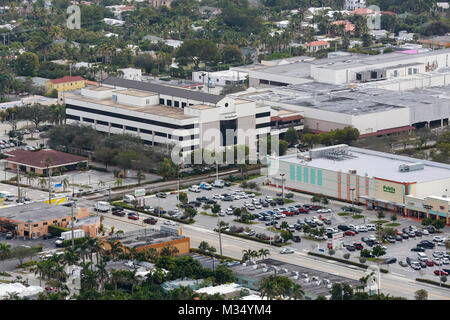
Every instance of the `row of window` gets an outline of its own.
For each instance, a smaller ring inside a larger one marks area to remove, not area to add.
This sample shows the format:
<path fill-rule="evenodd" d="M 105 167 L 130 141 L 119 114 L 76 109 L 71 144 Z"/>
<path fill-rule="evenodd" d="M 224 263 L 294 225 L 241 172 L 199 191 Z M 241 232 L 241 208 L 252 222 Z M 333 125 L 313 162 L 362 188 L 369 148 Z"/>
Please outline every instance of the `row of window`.
<path fill-rule="evenodd" d="M 33 224 L 33 227 L 38 227 L 39 225 L 39 223 L 35 223 L 37 224 Z M 49 224 L 47 222 L 43 222 L 42 225 L 45 226 Z M 53 224 L 57 224 L 58 222 L 57 220 L 53 220 Z M 62 222 L 65 222 L 66 220 L 66 218 L 64 218 L 63 217 Z M 23 226 L 28 227 L 29 227 L 29 224 L 26 224 Z"/>
<path fill-rule="evenodd" d="M 174 105 L 174 106 L 179 108 L 180 106 L 180 101 L 168 99 L 160 98 L 159 100 L 159 104 L 161 105 L 172 106 L 172 101 Z M 185 108 L 187 105 L 187 103 L 185 102 L 181 102 L 181 108 Z M 194 104 L 190 103 L 189 102 L 189 106 L 191 106 Z"/>
<path fill-rule="evenodd" d="M 192 135 L 184 137 L 178 137 L 178 141 L 183 141 L 198 139 L 200 135 L 196 134 L 198 135 Z M 167 137 L 168 139 L 172 139 L 172 135 L 160 132 L 154 131 L 155 136 Z M 66 117 L 68 119 L 79 121 L 82 119 L 78 116 L 67 114 Z M 125 130 L 136 132 L 139 130 L 135 127 L 125 126 Z M 123 129 L 123 125 L 118 124 L 114 123 L 110 123 L 113 128 Z M 141 129 L 140 130 L 141 133 L 148 134 L 152 135 L 153 134 L 151 130 Z M 83 121 L 86 122 L 90 123 L 94 123 L 94 119 L 83 117 Z M 97 124 L 100 125 L 109 126 L 108 122 L 97 120 Z M 174 140 L 176 140 L 177 136 L 173 136 Z"/>

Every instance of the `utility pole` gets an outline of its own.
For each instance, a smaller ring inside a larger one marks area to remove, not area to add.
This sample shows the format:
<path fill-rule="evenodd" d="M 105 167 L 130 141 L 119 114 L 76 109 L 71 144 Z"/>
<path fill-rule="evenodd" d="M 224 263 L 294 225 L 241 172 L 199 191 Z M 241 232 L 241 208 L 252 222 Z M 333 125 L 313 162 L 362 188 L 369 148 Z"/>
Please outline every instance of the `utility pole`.
<path fill-rule="evenodd" d="M 221 233 L 221 226 L 220 215 L 219 217 L 218 225 L 219 229 L 219 240 L 220 254 L 222 257 L 222 248 Z"/>
<path fill-rule="evenodd" d="M 18 194 L 18 201 L 20 204 L 21 198 L 20 182 L 19 168 L 19 165 L 16 165 L 17 171 L 17 178 Z M 6 175 L 6 172 L 5 173 Z"/>
<path fill-rule="evenodd" d="M 71 226 L 72 246 L 73 251 L 74 249 L 74 208 L 76 205 L 75 201 L 72 201 L 71 208 Z"/>
<path fill-rule="evenodd" d="M 52 190 L 51 177 L 51 170 L 48 166 L 47 168 L 49 176 L 49 205 L 51 205 L 51 194 Z"/>

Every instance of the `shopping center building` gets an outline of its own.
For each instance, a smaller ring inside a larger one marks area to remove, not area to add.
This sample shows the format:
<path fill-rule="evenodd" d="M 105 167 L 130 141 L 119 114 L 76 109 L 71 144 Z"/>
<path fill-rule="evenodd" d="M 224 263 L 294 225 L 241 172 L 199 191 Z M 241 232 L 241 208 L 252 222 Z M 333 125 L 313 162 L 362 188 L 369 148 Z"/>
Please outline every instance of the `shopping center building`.
<path fill-rule="evenodd" d="M 420 218 L 427 217 L 434 219 L 446 219 L 446 223 L 450 224 L 449 204 L 450 176 L 450 165 L 364 149 L 351 147 L 342 144 L 333 146 L 314 149 L 307 152 L 287 155 L 278 158 L 271 157 L 269 163 L 269 179 L 271 185 L 301 192 L 312 194 L 322 194 L 330 198 L 366 205 L 370 209 L 380 207 L 399 213 L 405 216 Z"/>

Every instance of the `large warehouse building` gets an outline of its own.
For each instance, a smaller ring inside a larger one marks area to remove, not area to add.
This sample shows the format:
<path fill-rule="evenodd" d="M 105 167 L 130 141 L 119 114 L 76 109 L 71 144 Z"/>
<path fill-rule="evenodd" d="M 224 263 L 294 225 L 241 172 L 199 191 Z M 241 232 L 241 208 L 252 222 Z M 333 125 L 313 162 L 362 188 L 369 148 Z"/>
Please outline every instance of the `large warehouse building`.
<path fill-rule="evenodd" d="M 426 126 L 447 126 L 450 115 L 450 103 L 449 86 L 410 91 L 403 93 L 388 90 L 372 88 L 354 89 L 347 86 L 313 82 L 276 88 L 255 90 L 237 95 L 245 99 L 252 100 L 259 104 L 272 106 L 299 113 L 304 116 L 304 124 L 316 132 L 325 132 L 350 126 L 358 129 L 362 137 L 410 130 Z"/>
<path fill-rule="evenodd" d="M 78 123 L 93 126 L 96 130 L 110 134 L 129 133 L 139 136 L 146 143 L 151 145 L 164 144 L 176 144 L 181 148 L 181 152 L 185 153 L 201 148 L 213 150 L 230 145 L 248 145 L 251 150 L 256 148 L 256 141 L 260 135 L 282 133 L 292 126 L 298 130 L 303 128 L 302 117 L 298 112 L 285 110 L 280 112 L 268 106 L 257 104 L 251 100 L 211 94 L 158 84 L 115 78 L 108 78 L 99 86 L 83 88 L 78 92 L 65 95 L 67 123 Z M 226 135 L 228 130 L 233 130 L 235 136 L 228 140 Z"/>
<path fill-rule="evenodd" d="M 436 219 L 446 219 L 446 223 L 450 224 L 449 206 L 450 202 L 449 192 L 450 188 L 450 165 L 352 147 L 343 144 L 334 146 L 313 149 L 308 152 L 284 156 L 277 158 L 271 157 L 269 167 L 269 177 L 271 184 L 279 187 L 283 185 L 287 189 L 314 194 L 322 194 L 328 197 L 346 201 L 364 204 L 371 208 L 382 207 L 405 215 L 420 218 L 427 216 Z"/>

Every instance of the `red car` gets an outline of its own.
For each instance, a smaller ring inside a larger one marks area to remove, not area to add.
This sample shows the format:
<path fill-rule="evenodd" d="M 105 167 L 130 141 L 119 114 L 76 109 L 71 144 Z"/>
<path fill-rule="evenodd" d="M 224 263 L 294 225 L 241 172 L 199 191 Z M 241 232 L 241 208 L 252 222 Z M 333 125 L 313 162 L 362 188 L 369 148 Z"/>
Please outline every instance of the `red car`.
<path fill-rule="evenodd" d="M 327 218 L 321 215 L 319 215 L 318 218 L 323 221 L 326 220 L 327 220 Z"/>
<path fill-rule="evenodd" d="M 434 266 L 434 262 L 431 260 L 429 259 L 425 261 L 426 265 L 429 266 Z"/>
<path fill-rule="evenodd" d="M 125 216 L 125 212 L 123 211 L 113 211 L 112 214 L 113 215 L 122 217 Z"/>
<path fill-rule="evenodd" d="M 153 225 L 157 223 L 157 220 L 153 218 L 146 218 L 148 219 L 144 219 L 143 222 L 148 224 L 152 224 Z"/>
<path fill-rule="evenodd" d="M 327 247 L 328 249 L 332 249 L 333 247 L 332 248 L 332 243 L 327 243 Z"/>
<path fill-rule="evenodd" d="M 299 208 L 298 211 L 300 213 L 304 213 L 305 214 L 309 213 L 309 210 L 303 208 Z"/>
<path fill-rule="evenodd" d="M 353 244 L 355 248 L 355 249 L 360 250 L 364 249 L 363 248 L 363 245 L 360 243 L 355 243 Z"/>
<path fill-rule="evenodd" d="M 355 236 L 355 232 L 351 231 L 352 230 L 347 230 L 344 234 L 344 235 L 349 236 Z"/>
<path fill-rule="evenodd" d="M 287 216 L 293 216 L 296 214 L 294 212 L 289 211 L 285 212 L 281 212 Z"/>
<path fill-rule="evenodd" d="M 440 271 L 440 275 L 443 276 L 447 276 L 448 274 L 448 273 L 444 271 Z M 435 270 L 434 273 L 435 275 L 439 275 L 439 270 Z"/>
<path fill-rule="evenodd" d="M 137 220 L 139 220 L 139 216 L 135 215 L 128 215 L 128 219 Z"/>

